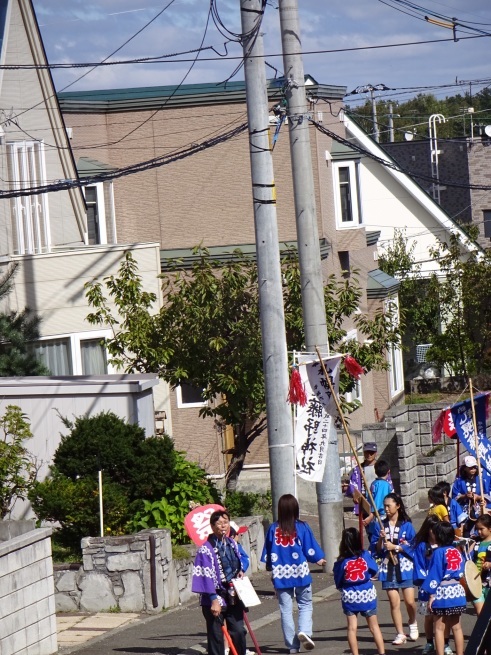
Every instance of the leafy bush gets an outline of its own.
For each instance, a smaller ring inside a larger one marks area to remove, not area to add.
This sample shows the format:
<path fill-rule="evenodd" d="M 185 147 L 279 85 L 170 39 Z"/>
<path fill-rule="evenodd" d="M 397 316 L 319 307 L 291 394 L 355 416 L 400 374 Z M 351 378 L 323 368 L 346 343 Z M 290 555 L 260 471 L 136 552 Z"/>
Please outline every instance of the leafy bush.
<path fill-rule="evenodd" d="M 143 428 L 126 422 L 112 412 L 104 412 L 92 417 L 77 417 L 73 423 L 64 418 L 65 425 L 71 429 L 70 433 L 62 438 L 54 457 L 54 467 L 62 474 L 74 480 L 78 478 L 95 477 L 99 470 L 103 470 L 110 480 L 124 486 L 130 501 L 143 498 L 159 498 L 174 479 L 174 458 L 175 454 L 172 440 L 167 436 L 146 438 Z"/>
<path fill-rule="evenodd" d="M 103 469 L 103 508 L 105 533 L 116 535 L 151 527 L 168 528 L 172 531 L 173 543 L 185 543 L 189 541 L 184 531 L 184 517 L 190 510 L 190 503 L 204 504 L 218 500 L 217 492 L 200 467 L 186 460 L 183 454 L 174 450 L 172 439 L 167 436 L 145 438 L 143 428 L 128 423 L 110 412 L 90 417 L 77 417 L 73 423 L 63 420 L 71 432 L 63 438 L 55 454 L 49 477 L 43 483 L 36 483 L 29 496 L 34 510 L 40 520 L 59 522 L 61 528 L 57 532 L 57 543 L 71 548 L 78 548 L 82 537 L 100 534 L 98 471 Z"/>
<path fill-rule="evenodd" d="M 191 502 L 200 505 L 218 501 L 217 491 L 205 476 L 205 472 L 197 465 L 186 460 L 182 453 L 175 452 L 175 461 L 173 475 L 174 483 L 166 489 L 162 498 L 153 502 L 147 500 L 143 500 L 143 509 L 137 512 L 131 523 L 134 530 L 153 528 L 166 528 L 171 530 L 172 544 L 179 544 L 190 543 L 184 528 L 184 519 L 191 509 Z"/>
<path fill-rule="evenodd" d="M 262 515 L 268 517 L 272 516 L 272 502 L 271 493 L 269 490 L 265 493 L 241 492 L 237 491 L 231 492 L 227 492 L 223 503 L 232 517 L 241 517 L 258 515 Z"/>
<path fill-rule="evenodd" d="M 35 480 L 37 471 L 32 457 L 24 446 L 24 441 L 32 437 L 29 420 L 22 412 L 20 407 L 13 405 L 8 405 L 4 414 L 0 419 L 0 430 L 4 433 L 0 440 L 0 518 L 7 516 L 12 509 L 17 499 L 25 499 Z"/>

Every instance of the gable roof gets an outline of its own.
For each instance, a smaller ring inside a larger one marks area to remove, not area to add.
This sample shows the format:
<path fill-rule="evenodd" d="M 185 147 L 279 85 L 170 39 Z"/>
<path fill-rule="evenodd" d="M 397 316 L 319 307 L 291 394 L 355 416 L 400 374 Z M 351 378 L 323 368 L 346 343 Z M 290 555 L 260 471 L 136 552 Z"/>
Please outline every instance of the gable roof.
<path fill-rule="evenodd" d="M 373 139 L 347 113 L 343 112 L 341 118 L 348 133 L 369 153 L 391 165 L 385 167 L 386 171 L 428 212 L 438 224 L 448 232 L 459 237 L 460 242 L 469 252 L 484 251 L 474 240 L 469 237 L 456 221 L 451 218 L 430 195 L 423 190 L 408 174 L 400 170 L 399 164 Z"/>

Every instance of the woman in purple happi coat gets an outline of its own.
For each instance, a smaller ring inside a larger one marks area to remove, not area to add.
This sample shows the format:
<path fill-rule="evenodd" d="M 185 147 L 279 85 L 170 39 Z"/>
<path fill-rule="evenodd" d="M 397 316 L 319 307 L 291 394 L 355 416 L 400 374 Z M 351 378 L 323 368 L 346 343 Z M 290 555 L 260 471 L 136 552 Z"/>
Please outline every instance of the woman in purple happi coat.
<path fill-rule="evenodd" d="M 239 655 L 246 655 L 246 635 L 243 618 L 244 606 L 235 594 L 231 580 L 238 577 L 243 577 L 242 566 L 236 542 L 231 538 L 226 536 L 230 529 L 230 516 L 226 510 L 219 510 L 210 515 L 210 523 L 212 531 L 205 543 L 198 549 L 193 568 L 192 591 L 200 594 L 200 601 L 207 628 L 208 655 L 224 655 L 224 642 L 221 627 L 225 619 L 229 634 Z"/>

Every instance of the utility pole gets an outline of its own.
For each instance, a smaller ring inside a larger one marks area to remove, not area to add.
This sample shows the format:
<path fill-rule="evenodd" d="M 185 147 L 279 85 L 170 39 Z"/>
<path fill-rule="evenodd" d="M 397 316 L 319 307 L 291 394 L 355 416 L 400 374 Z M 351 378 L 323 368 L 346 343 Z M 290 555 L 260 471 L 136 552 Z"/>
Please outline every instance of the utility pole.
<path fill-rule="evenodd" d="M 307 351 L 314 352 L 316 346 L 323 352 L 327 352 L 328 342 L 318 228 L 317 224 L 308 117 L 297 0 L 279 0 L 279 8 L 285 81 L 285 93 L 289 128 L 298 248 L 300 268 L 303 316 Z M 337 437 L 329 438 L 323 482 L 316 483 L 321 541 L 327 560 L 327 570 L 331 569 L 336 558 L 343 527 L 343 514 L 339 460 Z"/>
<path fill-rule="evenodd" d="M 388 116 L 389 132 L 389 142 L 392 143 L 395 141 L 394 129 L 394 125 L 393 118 L 394 118 L 393 111 L 393 104 L 389 102 L 389 112 Z"/>
<path fill-rule="evenodd" d="M 371 101 L 372 107 L 373 134 L 374 138 L 377 143 L 380 141 L 380 136 L 377 117 L 377 111 L 375 95 L 375 88 L 372 86 L 370 86 Z"/>
<path fill-rule="evenodd" d="M 261 0 L 240 0 L 244 61 L 253 201 L 254 211 L 262 342 L 263 366 L 265 381 L 266 406 L 273 513 L 277 519 L 277 506 L 279 497 L 285 493 L 295 494 L 295 459 L 291 408 L 287 401 L 289 381 L 288 376 L 288 360 L 284 314 L 282 279 L 276 209 L 276 198 L 272 154 L 269 139 L 269 114 L 262 34 L 256 28 L 262 19 Z"/>

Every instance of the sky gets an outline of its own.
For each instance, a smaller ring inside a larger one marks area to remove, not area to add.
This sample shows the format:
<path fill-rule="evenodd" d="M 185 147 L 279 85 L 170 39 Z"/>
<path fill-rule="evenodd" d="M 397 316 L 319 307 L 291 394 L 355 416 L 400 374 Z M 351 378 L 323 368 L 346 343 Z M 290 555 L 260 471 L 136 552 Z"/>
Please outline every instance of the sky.
<path fill-rule="evenodd" d="M 444 87 L 424 90 L 440 97 L 468 91 L 471 79 L 473 93 L 491 84 L 491 2 L 487 0 L 420 0 L 418 5 L 407 0 L 298 0 L 303 52 L 316 52 L 304 55 L 304 70 L 320 83 L 346 87 L 349 92 L 360 86 L 382 84 L 392 89 L 377 95 L 402 100 L 412 97 L 420 87 Z M 202 43 L 230 56 L 240 56 L 241 48 L 235 41 L 224 46 L 225 39 L 210 18 L 206 29 L 210 0 L 33 0 L 48 57 L 50 63 L 102 62 L 140 30 L 139 34 L 123 47 L 110 61 L 166 55 L 199 48 Z M 209 49 L 202 52 L 193 66 L 194 53 L 186 55 L 187 62 L 121 65 L 94 68 L 54 70 L 53 75 L 58 91 L 137 87 L 200 82 L 221 82 L 229 78 L 238 63 Z M 268 0 L 263 23 L 264 43 L 268 78 L 282 73 L 280 26 L 278 0 Z M 221 22 L 232 32 L 240 33 L 240 0 L 215 0 Z M 454 42 L 452 30 L 429 23 L 424 18 L 425 14 L 431 17 L 455 17 L 459 25 L 457 32 L 458 42 Z M 377 46 L 428 41 L 450 39 L 446 42 L 416 44 L 398 47 L 371 48 Z M 367 95 L 360 94 L 348 97 L 351 105 L 364 101 Z M 360 48 L 368 49 L 339 52 L 339 49 Z M 244 79 L 241 70 L 232 80 Z M 148 27 L 141 29 L 167 6 Z"/>

